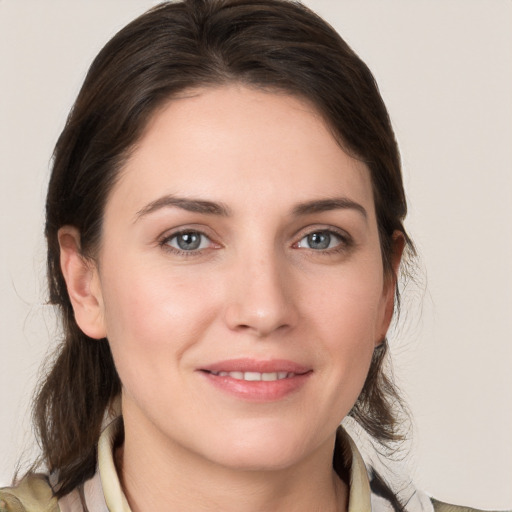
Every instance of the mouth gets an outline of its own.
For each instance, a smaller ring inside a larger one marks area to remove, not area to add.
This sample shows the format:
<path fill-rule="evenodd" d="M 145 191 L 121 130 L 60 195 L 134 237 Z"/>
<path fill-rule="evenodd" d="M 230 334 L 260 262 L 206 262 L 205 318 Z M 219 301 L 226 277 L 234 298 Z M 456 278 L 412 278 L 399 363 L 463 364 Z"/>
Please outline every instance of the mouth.
<path fill-rule="evenodd" d="M 235 359 L 216 363 L 205 368 L 201 368 L 200 372 L 206 377 L 206 381 L 222 392 L 238 399 L 255 402 L 268 402 L 277 401 L 299 391 L 306 383 L 314 371 L 310 368 L 292 361 L 282 360 L 261 361 L 249 359 Z"/>
<path fill-rule="evenodd" d="M 229 372 L 225 371 L 217 371 L 219 372 L 212 371 L 206 372 L 219 377 L 228 377 L 237 380 L 252 382 L 262 381 L 269 382 L 291 378 L 292 378 L 299 374 L 291 372 L 282 371 L 276 372 L 260 372 L 250 371 L 246 372 L 236 371 Z"/>

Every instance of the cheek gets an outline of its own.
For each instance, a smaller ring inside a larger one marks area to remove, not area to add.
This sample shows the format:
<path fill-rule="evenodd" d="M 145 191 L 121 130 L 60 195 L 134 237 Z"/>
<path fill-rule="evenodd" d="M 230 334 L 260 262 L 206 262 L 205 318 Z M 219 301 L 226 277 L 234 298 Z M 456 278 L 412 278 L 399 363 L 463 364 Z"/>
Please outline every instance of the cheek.
<path fill-rule="evenodd" d="M 337 274 L 332 273 L 329 278 L 322 281 L 323 286 L 318 286 L 313 280 L 305 285 L 309 291 L 304 294 L 309 299 L 303 303 L 309 308 L 311 318 L 316 318 L 317 328 L 321 329 L 327 339 L 335 346 L 341 344 L 341 339 L 346 345 L 356 347 L 367 342 L 373 344 L 376 340 L 384 308 L 383 293 L 383 278 L 379 263 L 372 265 L 367 265 L 345 271 L 343 269 Z"/>
<path fill-rule="evenodd" d="M 344 386 L 357 388 L 361 387 L 368 371 L 377 336 L 376 326 L 378 314 L 374 302 L 354 297 L 332 303 L 332 314 L 329 318 L 325 319 L 324 326 L 325 337 L 328 351 L 331 356 L 332 375 Z"/>
<path fill-rule="evenodd" d="M 344 402 L 341 408 L 348 411 L 355 401 L 366 379 L 375 345 L 380 334 L 383 311 L 382 290 L 383 283 L 380 266 L 378 264 L 350 273 L 344 273 L 336 279 L 331 279 L 329 286 L 321 293 L 310 286 L 310 305 L 308 310 L 309 324 L 314 330 L 327 357 L 324 368 L 332 386 L 339 390 L 332 397 L 336 404 L 335 409 L 340 411 L 339 400 Z"/>
<path fill-rule="evenodd" d="M 102 279 L 104 311 L 107 335 L 119 373 L 123 381 L 137 368 L 138 379 L 143 371 L 149 374 L 156 369 L 159 361 L 165 361 L 167 369 L 177 365 L 183 353 L 200 338 L 207 328 L 210 318 L 215 314 L 214 293 L 210 294 L 199 277 L 188 276 L 180 279 L 167 269 L 154 265 L 144 265 L 133 261 L 131 265 L 111 267 L 109 274 Z"/>

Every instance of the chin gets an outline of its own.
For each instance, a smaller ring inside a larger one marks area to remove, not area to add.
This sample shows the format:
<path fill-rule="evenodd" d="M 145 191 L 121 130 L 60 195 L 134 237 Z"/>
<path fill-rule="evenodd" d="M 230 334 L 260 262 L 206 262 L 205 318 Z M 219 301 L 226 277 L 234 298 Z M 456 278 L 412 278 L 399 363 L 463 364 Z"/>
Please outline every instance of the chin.
<path fill-rule="evenodd" d="M 241 471 L 276 471 L 285 469 L 290 467 L 297 463 L 300 457 L 295 449 L 288 450 L 286 447 L 278 446 L 241 446 L 235 445 L 226 450 L 221 452 L 214 453 L 210 460 L 224 467 Z"/>
<path fill-rule="evenodd" d="M 263 421 L 258 421 L 251 425 L 246 422 L 241 421 L 239 426 L 234 429 L 226 429 L 209 438 L 209 444 L 210 460 L 214 461 L 223 466 L 239 470 L 257 471 L 281 470 L 292 466 L 319 447 L 306 433 L 297 429 L 297 425 L 286 426 L 273 424 Z"/>

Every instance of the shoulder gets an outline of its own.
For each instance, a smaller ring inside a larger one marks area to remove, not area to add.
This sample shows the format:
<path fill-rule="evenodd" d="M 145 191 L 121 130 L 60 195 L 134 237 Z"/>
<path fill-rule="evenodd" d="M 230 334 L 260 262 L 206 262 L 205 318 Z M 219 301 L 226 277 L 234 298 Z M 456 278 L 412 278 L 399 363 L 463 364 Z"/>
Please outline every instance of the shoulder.
<path fill-rule="evenodd" d="M 446 503 L 439 501 L 431 497 L 431 501 L 433 505 L 435 512 L 493 512 L 491 511 L 484 511 L 479 509 L 469 508 L 471 507 L 458 506 Z M 512 511 L 502 511 L 505 512 L 512 512 Z"/>
<path fill-rule="evenodd" d="M 0 488 L 0 512 L 59 512 L 57 500 L 53 495 L 52 489 L 46 476 L 39 474 L 29 474 L 20 481 L 16 487 Z"/>

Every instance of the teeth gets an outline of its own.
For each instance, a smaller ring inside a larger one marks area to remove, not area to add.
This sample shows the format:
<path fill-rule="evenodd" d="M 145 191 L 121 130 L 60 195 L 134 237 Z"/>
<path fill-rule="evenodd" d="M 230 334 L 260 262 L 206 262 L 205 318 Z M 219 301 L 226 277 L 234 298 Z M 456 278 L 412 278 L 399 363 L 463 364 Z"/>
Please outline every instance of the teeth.
<path fill-rule="evenodd" d="M 210 372 L 215 375 L 223 377 L 229 377 L 237 380 L 254 381 L 271 381 L 280 380 L 292 377 L 296 374 L 285 372 L 271 372 L 267 373 L 253 372 L 229 372 L 221 371 L 219 372 Z"/>

